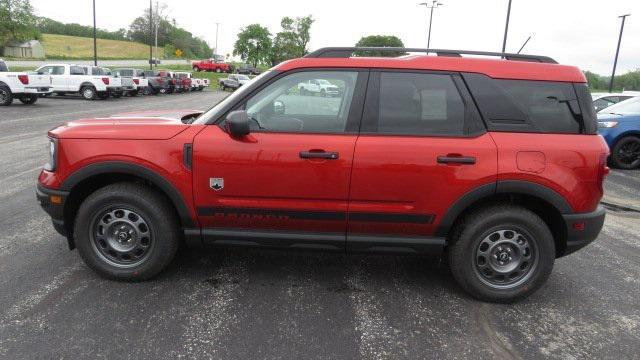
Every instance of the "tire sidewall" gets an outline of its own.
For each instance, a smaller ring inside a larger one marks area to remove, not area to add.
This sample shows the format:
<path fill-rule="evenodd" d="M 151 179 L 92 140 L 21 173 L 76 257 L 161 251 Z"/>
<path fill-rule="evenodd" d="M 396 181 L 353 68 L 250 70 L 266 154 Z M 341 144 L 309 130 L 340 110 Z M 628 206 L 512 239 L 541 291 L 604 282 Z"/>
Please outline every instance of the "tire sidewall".
<path fill-rule="evenodd" d="M 96 95 L 96 90 L 89 86 L 86 86 L 81 89 L 81 91 L 82 97 L 86 100 L 91 100 L 95 99 Z M 87 95 L 87 90 L 91 91 L 91 95 L 89 98 Z"/>
<path fill-rule="evenodd" d="M 174 222 L 166 219 L 168 215 L 163 213 L 163 207 L 129 193 L 121 194 L 116 194 L 98 191 L 86 199 L 80 207 L 74 228 L 74 238 L 76 246 L 81 256 L 87 265 L 100 274 L 108 278 L 119 280 L 145 280 L 155 275 L 163 269 L 173 257 L 176 246 L 177 232 Z M 92 231 L 94 218 L 101 212 L 113 207 L 122 207 L 136 212 L 147 222 L 152 236 L 152 243 L 150 251 L 145 260 L 141 263 L 129 268 L 119 268 L 108 263 L 98 255 L 97 251 L 92 243 L 93 239 Z"/>
<path fill-rule="evenodd" d="M 6 97 L 4 101 L 0 102 L 0 106 L 10 106 L 13 101 L 13 95 L 9 87 L 8 86 L 0 85 L 0 91 L 4 92 Z"/>
<path fill-rule="evenodd" d="M 455 267 L 454 276 L 458 282 L 474 296 L 484 300 L 496 302 L 510 302 L 526 296 L 539 288 L 546 281 L 552 270 L 555 259 L 555 245 L 551 232 L 541 219 L 529 211 L 498 211 L 492 214 L 490 213 L 483 218 L 470 221 L 460 234 L 456 244 L 457 250 L 449 254 L 458 258 L 450 258 L 450 262 L 461 261 L 458 266 L 452 266 L 452 271 Z M 508 289 L 497 289 L 483 283 L 475 269 L 475 258 L 477 248 L 482 240 L 495 230 L 509 229 L 521 232 L 535 245 L 535 249 L 538 253 L 538 261 L 536 267 L 526 280 L 514 288 Z M 532 222 L 528 217 L 535 218 Z"/>

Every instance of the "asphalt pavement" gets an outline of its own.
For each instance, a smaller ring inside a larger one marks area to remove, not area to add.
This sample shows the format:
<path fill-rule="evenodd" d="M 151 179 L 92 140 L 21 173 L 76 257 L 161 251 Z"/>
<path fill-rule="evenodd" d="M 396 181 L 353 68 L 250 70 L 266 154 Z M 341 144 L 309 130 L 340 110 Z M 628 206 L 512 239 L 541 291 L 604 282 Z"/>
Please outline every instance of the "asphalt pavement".
<path fill-rule="evenodd" d="M 207 109 L 227 94 L 214 91 L 198 93 L 91 101 L 71 97 L 42 99 L 34 107 L 15 102 L 14 106 L 0 108 L 0 359 L 149 359 L 172 358 L 199 359 L 321 359 L 476 358 L 638 359 L 640 348 L 640 213 L 632 209 L 640 203 L 640 171 L 613 171 L 606 183 L 608 210 L 605 228 L 596 242 L 575 254 L 558 260 L 549 281 L 536 293 L 524 301 L 508 305 L 487 304 L 470 298 L 456 285 L 446 266 L 436 259 L 398 256 L 350 256 L 322 253 L 223 249 L 212 251 L 181 250 L 172 265 L 156 279 L 142 283 L 122 283 L 102 279 L 85 266 L 76 251 L 68 251 L 64 238 L 57 234 L 36 201 L 34 191 L 37 175 L 47 156 L 46 131 L 68 120 L 141 110 L 168 109 Z"/>

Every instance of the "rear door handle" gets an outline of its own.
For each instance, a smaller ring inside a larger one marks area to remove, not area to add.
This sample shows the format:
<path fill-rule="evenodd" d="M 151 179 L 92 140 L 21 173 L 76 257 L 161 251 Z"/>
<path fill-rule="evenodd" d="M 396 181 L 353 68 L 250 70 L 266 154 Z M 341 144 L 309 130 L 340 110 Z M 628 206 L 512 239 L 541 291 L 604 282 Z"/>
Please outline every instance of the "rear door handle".
<path fill-rule="evenodd" d="M 476 163 L 476 159 L 475 157 L 463 156 L 452 156 L 448 155 L 446 156 L 439 156 L 437 157 L 437 161 L 438 163 L 447 164 L 451 163 L 455 164 L 459 164 L 472 165 Z"/>
<path fill-rule="evenodd" d="M 301 151 L 299 154 L 300 158 L 305 159 L 310 159 L 314 158 L 318 159 L 337 160 L 339 157 L 339 153 L 337 152 L 315 151 L 313 150 L 311 151 Z"/>

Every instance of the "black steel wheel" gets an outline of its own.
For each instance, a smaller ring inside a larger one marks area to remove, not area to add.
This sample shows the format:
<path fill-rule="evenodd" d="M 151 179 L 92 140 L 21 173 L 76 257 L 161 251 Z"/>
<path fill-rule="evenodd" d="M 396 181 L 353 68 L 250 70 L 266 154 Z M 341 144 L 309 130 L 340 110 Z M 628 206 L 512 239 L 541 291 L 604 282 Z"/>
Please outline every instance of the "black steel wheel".
<path fill-rule="evenodd" d="M 36 94 L 31 94 L 27 95 L 23 95 L 23 96 L 19 98 L 20 102 L 21 102 L 26 105 L 31 105 L 36 103 L 38 99 L 38 95 Z"/>
<path fill-rule="evenodd" d="M 612 166 L 623 169 L 632 169 L 640 167 L 640 138 L 635 136 L 628 136 L 619 140 L 613 147 L 611 155 Z"/>

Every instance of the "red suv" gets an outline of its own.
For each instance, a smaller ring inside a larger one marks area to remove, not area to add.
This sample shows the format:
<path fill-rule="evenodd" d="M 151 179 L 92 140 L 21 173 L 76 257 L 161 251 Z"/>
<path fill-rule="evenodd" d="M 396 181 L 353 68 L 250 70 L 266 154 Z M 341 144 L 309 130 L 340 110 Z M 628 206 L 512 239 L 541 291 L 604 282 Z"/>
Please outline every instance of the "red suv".
<path fill-rule="evenodd" d="M 325 48 L 267 71 L 198 117 L 191 112 L 179 120 L 146 116 L 75 121 L 50 131 L 50 160 L 38 178 L 37 197 L 58 231 L 67 237 L 70 249 L 77 247 L 86 264 L 105 277 L 123 280 L 141 280 L 153 277 L 171 262 L 180 242 L 202 245 L 335 250 L 340 252 L 433 253 L 446 255 L 455 278 L 468 293 L 482 300 L 504 302 L 522 298 L 539 288 L 547 280 L 556 258 L 575 252 L 595 239 L 603 226 L 605 212 L 598 204 L 602 196 L 608 148 L 597 132 L 596 118 L 583 73 L 576 67 L 559 65 L 546 56 L 461 51 L 384 48 Z M 340 88 L 338 97 L 300 94 L 298 85 L 318 78 Z M 354 51 L 397 51 L 432 53 L 388 58 L 353 56 Z"/>

